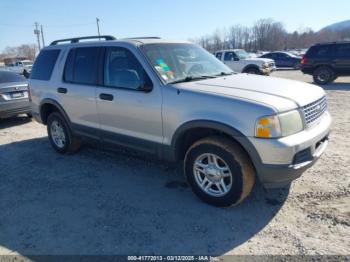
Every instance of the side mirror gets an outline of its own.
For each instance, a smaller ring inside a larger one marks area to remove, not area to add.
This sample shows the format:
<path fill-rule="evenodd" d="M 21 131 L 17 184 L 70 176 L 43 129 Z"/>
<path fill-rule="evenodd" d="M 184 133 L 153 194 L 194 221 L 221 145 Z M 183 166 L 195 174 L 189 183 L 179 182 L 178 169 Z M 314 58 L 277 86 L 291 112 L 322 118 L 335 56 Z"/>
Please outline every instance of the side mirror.
<path fill-rule="evenodd" d="M 146 72 L 144 70 L 144 81 L 140 83 L 140 88 L 138 90 L 142 91 L 147 93 L 152 91 L 153 89 L 153 84 Z"/>
<path fill-rule="evenodd" d="M 153 87 L 154 86 L 150 83 L 147 83 L 148 81 L 144 82 L 140 82 L 140 87 L 137 89 L 140 91 L 146 92 L 147 93 L 152 91 Z"/>
<path fill-rule="evenodd" d="M 240 59 L 238 57 L 234 57 L 234 61 L 239 61 Z"/>

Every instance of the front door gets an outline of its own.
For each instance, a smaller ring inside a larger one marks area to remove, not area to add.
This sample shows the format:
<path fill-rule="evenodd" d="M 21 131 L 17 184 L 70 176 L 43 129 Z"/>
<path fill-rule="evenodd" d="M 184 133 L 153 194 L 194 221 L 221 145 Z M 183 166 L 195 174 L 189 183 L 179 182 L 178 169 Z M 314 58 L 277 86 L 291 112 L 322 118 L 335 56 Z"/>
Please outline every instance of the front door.
<path fill-rule="evenodd" d="M 240 73 L 242 72 L 243 68 L 242 64 L 239 60 L 238 56 L 232 51 L 226 51 L 224 55 L 224 64 L 225 64 L 234 71 Z"/>
<path fill-rule="evenodd" d="M 103 86 L 97 88 L 97 107 L 100 123 L 101 136 L 104 141 L 123 145 L 150 152 L 155 152 L 157 144 L 161 144 L 163 140 L 161 110 L 162 104 L 161 87 L 153 84 L 150 79 L 149 75 L 144 68 L 145 62 L 137 59 L 135 53 L 126 47 L 106 47 L 103 62 Z M 143 85 L 151 86 L 153 89 L 147 92 L 139 89 Z"/>

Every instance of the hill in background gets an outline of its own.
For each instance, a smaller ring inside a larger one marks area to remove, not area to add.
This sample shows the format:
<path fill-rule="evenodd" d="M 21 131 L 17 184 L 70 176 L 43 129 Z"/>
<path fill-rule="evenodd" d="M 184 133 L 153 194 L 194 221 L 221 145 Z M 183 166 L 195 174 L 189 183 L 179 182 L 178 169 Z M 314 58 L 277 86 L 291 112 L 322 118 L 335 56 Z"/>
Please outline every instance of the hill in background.
<path fill-rule="evenodd" d="M 330 31 L 339 32 L 345 30 L 350 29 L 350 20 L 345 20 L 347 21 L 344 21 L 332 24 L 320 30 L 321 31 Z"/>

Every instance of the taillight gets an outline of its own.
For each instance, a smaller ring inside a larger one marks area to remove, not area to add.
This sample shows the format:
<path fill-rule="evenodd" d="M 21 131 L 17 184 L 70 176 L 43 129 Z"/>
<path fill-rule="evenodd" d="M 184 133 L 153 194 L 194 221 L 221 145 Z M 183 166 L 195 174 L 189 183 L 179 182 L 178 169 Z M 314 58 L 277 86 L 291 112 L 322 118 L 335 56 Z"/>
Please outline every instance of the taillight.
<path fill-rule="evenodd" d="M 301 61 L 301 64 L 304 65 L 307 63 L 307 60 L 304 56 Z"/>

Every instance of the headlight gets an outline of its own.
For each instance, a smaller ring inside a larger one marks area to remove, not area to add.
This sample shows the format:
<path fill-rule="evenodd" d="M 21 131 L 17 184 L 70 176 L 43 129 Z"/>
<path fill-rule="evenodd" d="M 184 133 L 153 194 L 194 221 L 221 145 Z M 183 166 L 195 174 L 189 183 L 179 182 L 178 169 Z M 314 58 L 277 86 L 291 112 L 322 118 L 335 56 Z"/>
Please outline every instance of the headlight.
<path fill-rule="evenodd" d="M 264 69 L 269 67 L 269 63 L 265 62 L 264 64 L 263 62 L 262 68 Z"/>
<path fill-rule="evenodd" d="M 296 110 L 294 110 L 289 112 L 271 116 L 262 117 L 257 120 L 255 131 L 255 136 L 259 138 L 275 138 L 288 136 L 299 132 L 303 130 L 303 124 L 302 119 L 300 113 Z"/>

